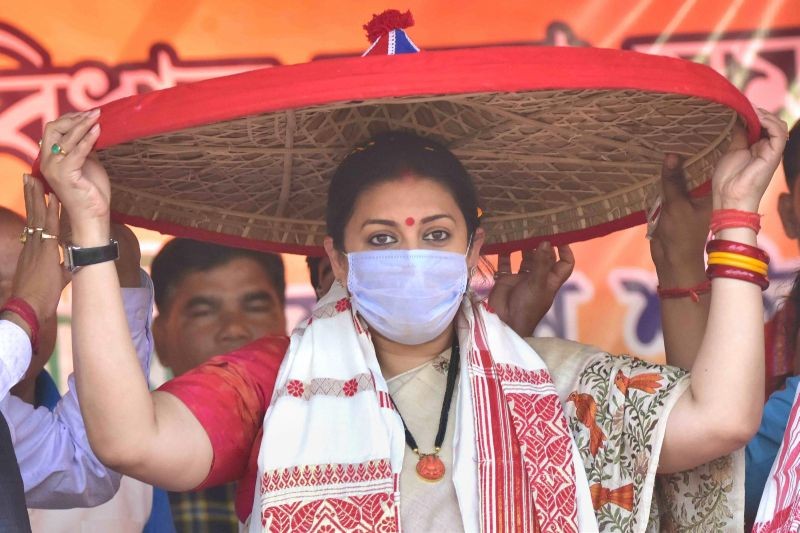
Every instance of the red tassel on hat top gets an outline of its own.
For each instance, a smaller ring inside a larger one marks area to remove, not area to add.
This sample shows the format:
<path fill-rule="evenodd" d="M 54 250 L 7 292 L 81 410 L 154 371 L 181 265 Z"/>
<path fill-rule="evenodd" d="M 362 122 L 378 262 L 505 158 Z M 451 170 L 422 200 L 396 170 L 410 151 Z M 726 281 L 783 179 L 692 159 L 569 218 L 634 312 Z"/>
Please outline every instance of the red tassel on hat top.
<path fill-rule="evenodd" d="M 367 37 L 370 43 L 372 43 L 383 35 L 388 33 L 393 30 L 409 28 L 414 25 L 413 16 L 409 10 L 402 14 L 399 10 L 389 9 L 380 14 L 373 15 L 371 21 L 363 26 L 367 33 Z"/>

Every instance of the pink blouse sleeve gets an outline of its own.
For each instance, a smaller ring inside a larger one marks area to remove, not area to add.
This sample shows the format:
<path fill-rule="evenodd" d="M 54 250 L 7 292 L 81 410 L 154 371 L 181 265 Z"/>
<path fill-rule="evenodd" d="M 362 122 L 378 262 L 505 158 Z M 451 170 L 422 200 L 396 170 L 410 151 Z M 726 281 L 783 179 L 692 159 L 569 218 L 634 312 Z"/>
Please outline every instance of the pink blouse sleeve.
<path fill-rule="evenodd" d="M 288 345 L 287 337 L 264 337 L 234 352 L 214 357 L 205 363 L 161 386 L 158 391 L 168 392 L 179 398 L 192 412 L 204 428 L 211 441 L 214 455 L 211 468 L 207 477 L 196 489 L 223 484 L 243 477 L 253 444 L 261 428 L 266 409 L 271 398 L 278 371 Z"/>

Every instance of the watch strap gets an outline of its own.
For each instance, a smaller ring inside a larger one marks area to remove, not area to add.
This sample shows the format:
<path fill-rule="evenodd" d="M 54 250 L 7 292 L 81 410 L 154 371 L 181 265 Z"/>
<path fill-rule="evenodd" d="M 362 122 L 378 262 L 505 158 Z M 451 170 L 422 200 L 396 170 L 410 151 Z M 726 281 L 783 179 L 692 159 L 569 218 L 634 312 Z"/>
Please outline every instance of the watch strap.
<path fill-rule="evenodd" d="M 112 239 L 109 244 L 103 246 L 93 247 L 83 247 L 69 246 L 69 253 L 71 261 L 69 266 L 74 269 L 82 267 L 109 261 L 114 261 L 119 258 L 119 251 L 118 242 Z"/>

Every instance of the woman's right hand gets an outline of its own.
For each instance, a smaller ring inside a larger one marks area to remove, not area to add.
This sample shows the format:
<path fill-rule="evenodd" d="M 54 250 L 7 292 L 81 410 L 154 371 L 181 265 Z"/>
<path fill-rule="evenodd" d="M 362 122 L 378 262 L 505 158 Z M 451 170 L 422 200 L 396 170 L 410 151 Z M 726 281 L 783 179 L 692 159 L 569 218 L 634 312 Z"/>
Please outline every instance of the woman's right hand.
<path fill-rule="evenodd" d="M 86 247 L 106 245 L 110 237 L 110 185 L 108 175 L 97 159 L 91 156 L 91 152 L 100 134 L 100 127 L 97 122 L 100 115 L 99 108 L 88 112 L 67 114 L 46 125 L 43 136 L 40 163 L 42 172 L 69 215 L 72 228 L 73 244 Z M 56 150 L 60 146 L 63 152 Z"/>

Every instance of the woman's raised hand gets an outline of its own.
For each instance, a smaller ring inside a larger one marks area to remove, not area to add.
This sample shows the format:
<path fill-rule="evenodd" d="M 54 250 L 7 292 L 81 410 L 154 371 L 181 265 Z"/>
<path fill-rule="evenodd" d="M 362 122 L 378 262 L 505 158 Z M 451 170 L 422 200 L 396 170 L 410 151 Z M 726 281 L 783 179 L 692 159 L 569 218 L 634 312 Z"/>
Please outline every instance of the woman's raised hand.
<path fill-rule="evenodd" d="M 107 244 L 109 239 L 110 201 L 110 186 L 107 173 L 97 159 L 91 156 L 91 151 L 100 134 L 100 127 L 97 122 L 100 115 L 99 108 L 88 112 L 67 114 L 46 125 L 42 140 L 42 151 L 40 162 L 42 172 L 69 215 L 72 227 L 74 243 L 81 246 L 95 246 Z"/>
<path fill-rule="evenodd" d="M 788 125 L 773 114 L 759 108 L 757 112 L 766 136 L 748 148 L 743 130 L 737 130 L 727 152 L 720 160 L 715 169 L 712 181 L 714 209 L 734 209 L 753 212 L 757 211 L 762 197 L 780 161 L 785 144 L 788 138 Z"/>

